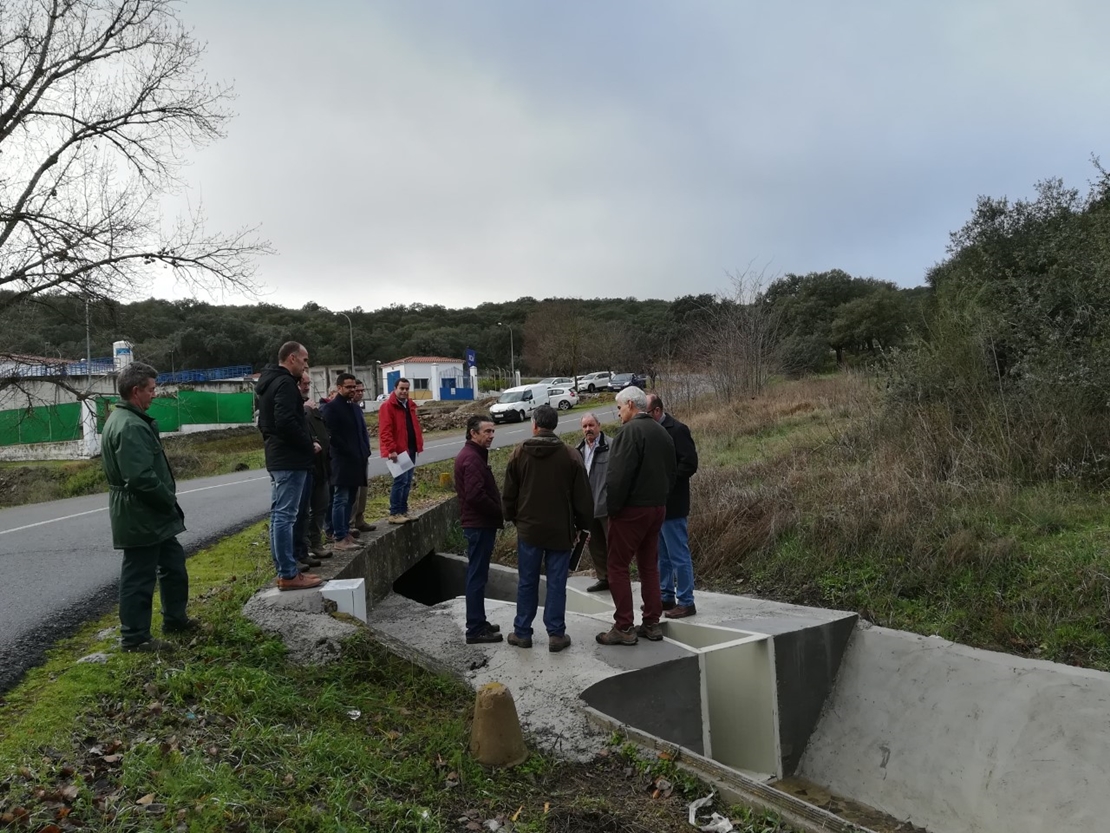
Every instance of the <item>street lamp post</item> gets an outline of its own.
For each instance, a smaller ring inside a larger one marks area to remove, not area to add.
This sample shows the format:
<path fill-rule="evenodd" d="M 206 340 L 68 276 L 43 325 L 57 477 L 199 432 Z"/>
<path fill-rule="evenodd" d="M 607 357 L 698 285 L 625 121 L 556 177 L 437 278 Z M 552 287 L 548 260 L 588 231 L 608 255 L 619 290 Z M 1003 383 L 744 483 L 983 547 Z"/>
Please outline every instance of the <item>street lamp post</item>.
<path fill-rule="evenodd" d="M 355 375 L 355 364 L 353 340 L 353 324 L 350 318 L 346 313 L 338 312 L 342 316 L 347 319 L 349 325 L 350 339 L 350 355 L 351 365 L 350 372 Z"/>
<path fill-rule="evenodd" d="M 504 326 L 508 328 L 510 335 L 510 352 L 511 374 L 511 385 L 515 385 L 516 382 L 515 377 L 515 363 L 514 350 L 513 331 L 511 325 L 506 325 L 501 322 L 498 322 L 498 326 Z"/>

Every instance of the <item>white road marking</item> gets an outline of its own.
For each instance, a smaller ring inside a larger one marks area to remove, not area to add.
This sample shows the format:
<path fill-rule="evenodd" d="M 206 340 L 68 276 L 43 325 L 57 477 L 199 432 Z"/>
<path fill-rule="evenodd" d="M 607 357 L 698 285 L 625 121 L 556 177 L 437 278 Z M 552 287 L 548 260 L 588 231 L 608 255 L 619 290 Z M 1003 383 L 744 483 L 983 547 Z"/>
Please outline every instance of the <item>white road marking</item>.
<path fill-rule="evenodd" d="M 106 506 L 95 509 L 25 525 L 0 531 L 0 535 L 21 531 L 89 515 L 108 510 Z M 254 477 L 221 484 L 217 484 L 178 492 L 178 496 L 187 494 L 267 479 L 268 475 L 264 477 Z"/>

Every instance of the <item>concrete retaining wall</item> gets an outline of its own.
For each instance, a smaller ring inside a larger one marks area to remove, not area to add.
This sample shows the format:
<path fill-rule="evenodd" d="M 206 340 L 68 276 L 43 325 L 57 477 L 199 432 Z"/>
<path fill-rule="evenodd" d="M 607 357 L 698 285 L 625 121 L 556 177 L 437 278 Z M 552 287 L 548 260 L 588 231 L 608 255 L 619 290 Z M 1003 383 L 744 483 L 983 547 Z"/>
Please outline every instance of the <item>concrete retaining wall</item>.
<path fill-rule="evenodd" d="M 873 627 L 858 629 L 851 639 L 831 698 L 803 756 L 800 775 L 836 792 L 938 833 L 1055 833 L 1103 830 L 1110 828 L 1110 790 L 1105 789 L 1105 774 L 1110 767 L 1110 674 L 970 648 L 940 639 Z"/>

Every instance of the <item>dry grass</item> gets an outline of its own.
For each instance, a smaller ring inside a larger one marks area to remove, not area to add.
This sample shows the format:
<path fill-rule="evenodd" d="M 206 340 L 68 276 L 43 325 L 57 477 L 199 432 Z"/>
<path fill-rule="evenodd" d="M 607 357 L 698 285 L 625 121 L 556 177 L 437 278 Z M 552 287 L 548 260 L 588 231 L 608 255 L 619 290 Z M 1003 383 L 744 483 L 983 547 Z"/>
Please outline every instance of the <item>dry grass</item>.
<path fill-rule="evenodd" d="M 863 375 L 844 375 L 775 384 L 764 395 L 725 407 L 712 402 L 679 417 L 688 422 L 698 444 L 702 467 L 692 482 L 691 543 L 699 585 L 722 590 L 752 592 L 797 603 L 852 609 L 880 624 L 946 636 L 970 644 L 1110 669 L 1110 633 L 1103 616 L 1110 599 L 1105 496 L 1062 478 L 1033 485 L 1011 478 L 991 443 L 975 443 L 938 409 L 890 410 L 873 382 Z"/>

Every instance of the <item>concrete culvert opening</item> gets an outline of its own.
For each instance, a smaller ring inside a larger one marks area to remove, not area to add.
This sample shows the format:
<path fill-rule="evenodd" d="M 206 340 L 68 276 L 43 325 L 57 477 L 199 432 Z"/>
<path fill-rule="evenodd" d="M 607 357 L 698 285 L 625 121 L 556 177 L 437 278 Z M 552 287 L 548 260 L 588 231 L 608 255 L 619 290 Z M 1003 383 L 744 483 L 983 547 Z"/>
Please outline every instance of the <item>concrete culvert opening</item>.
<path fill-rule="evenodd" d="M 425 557 L 394 581 L 392 588 L 394 592 L 411 600 L 427 606 L 432 606 L 465 594 L 465 564 L 431 553 Z"/>

